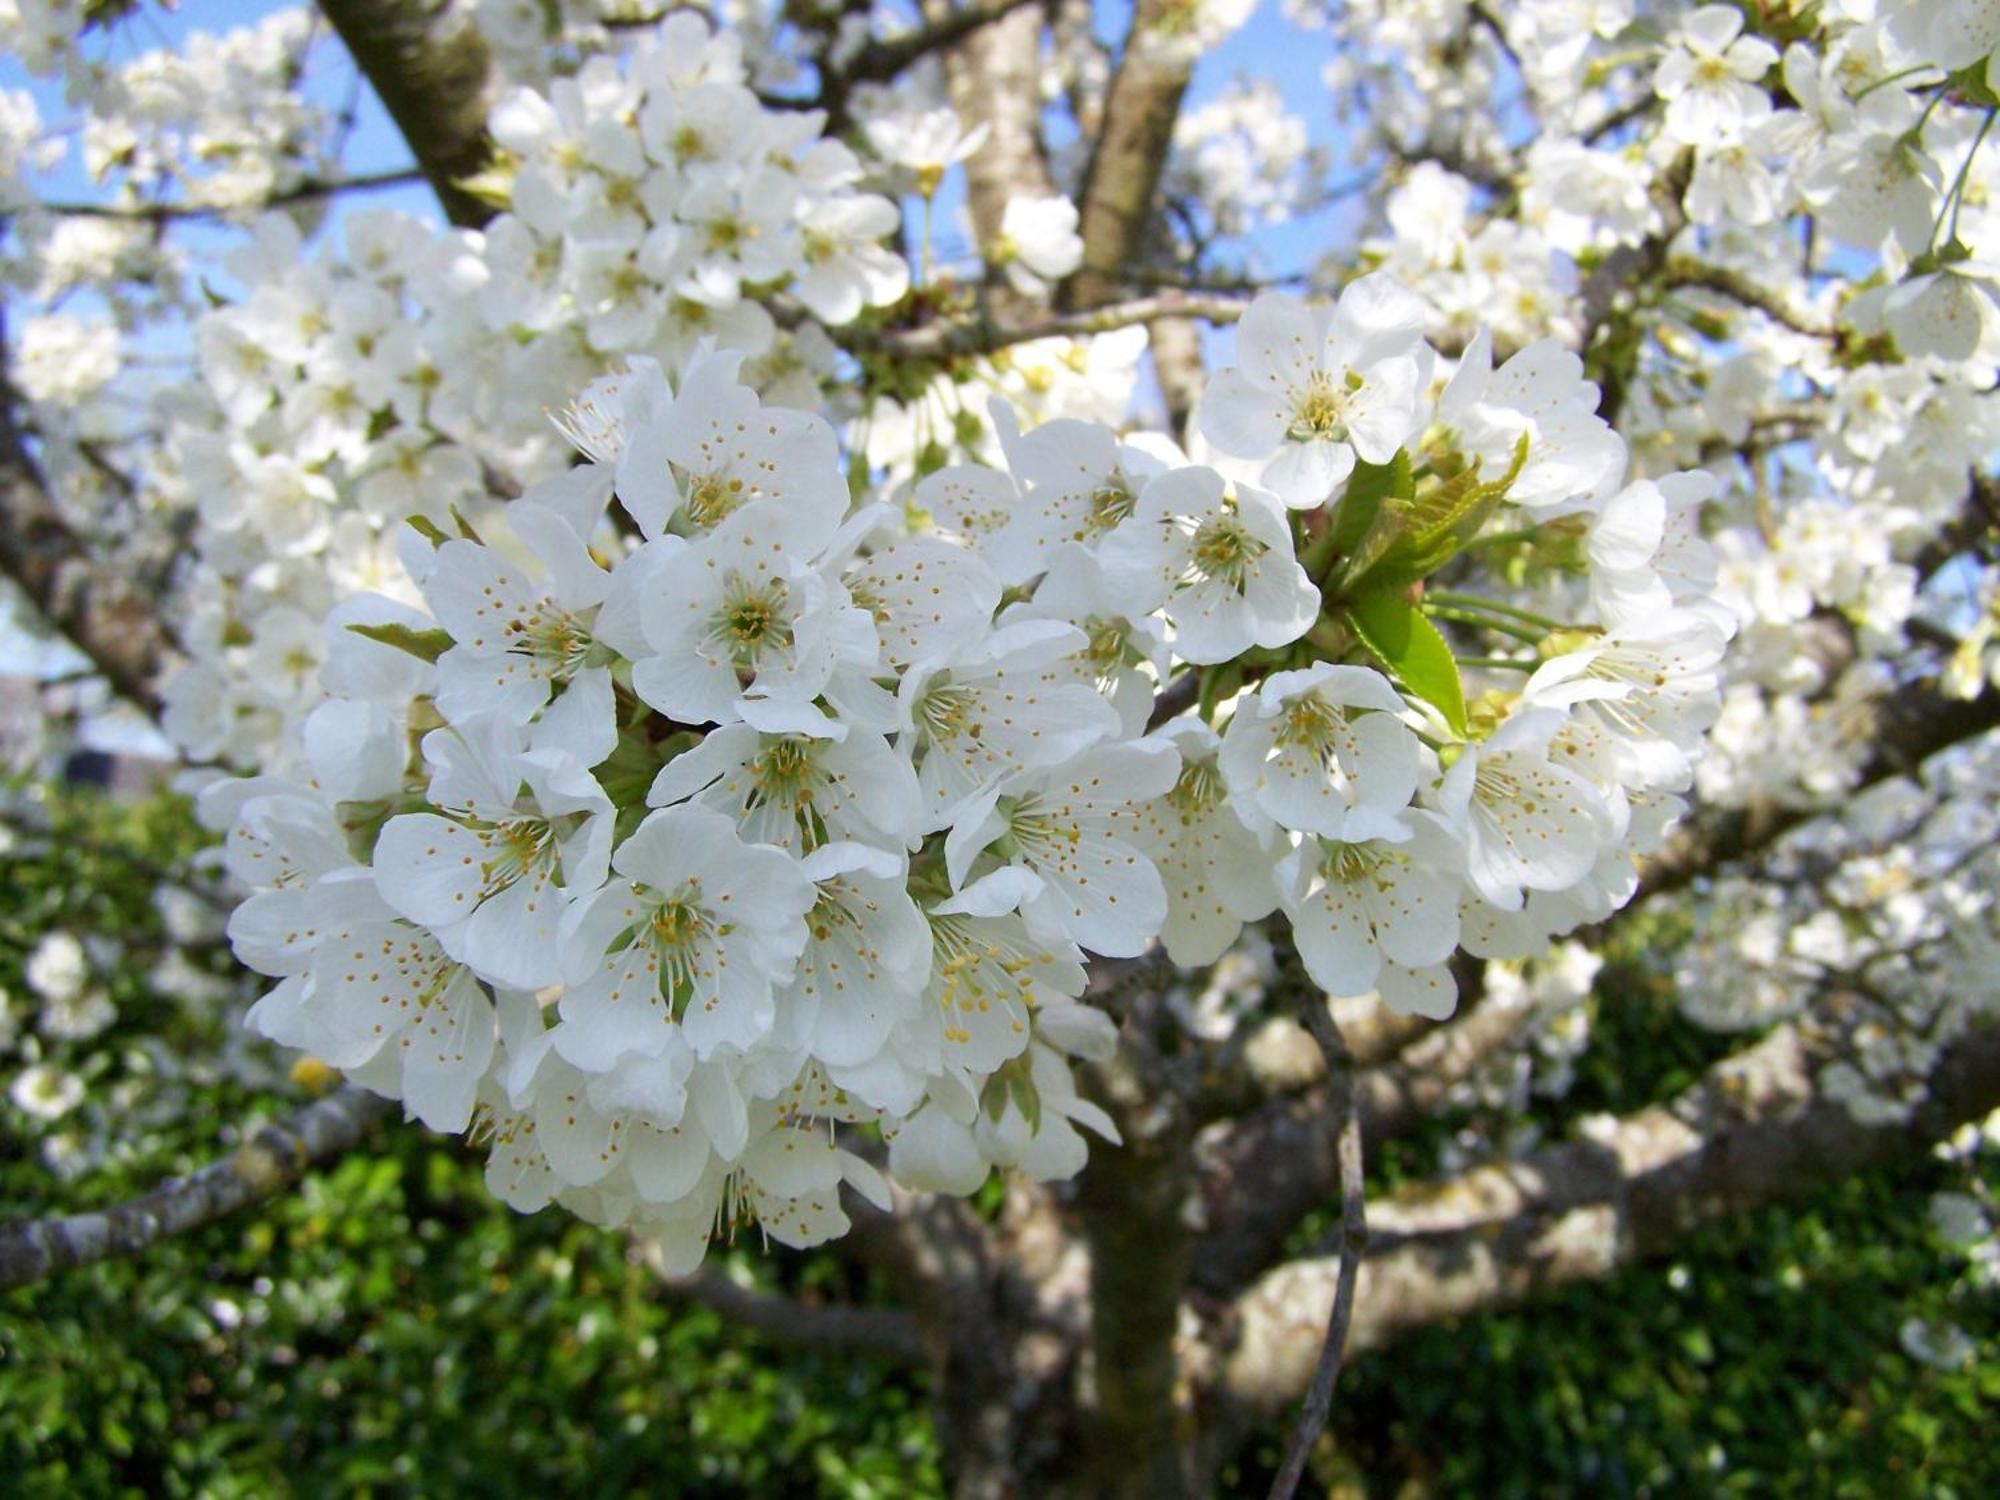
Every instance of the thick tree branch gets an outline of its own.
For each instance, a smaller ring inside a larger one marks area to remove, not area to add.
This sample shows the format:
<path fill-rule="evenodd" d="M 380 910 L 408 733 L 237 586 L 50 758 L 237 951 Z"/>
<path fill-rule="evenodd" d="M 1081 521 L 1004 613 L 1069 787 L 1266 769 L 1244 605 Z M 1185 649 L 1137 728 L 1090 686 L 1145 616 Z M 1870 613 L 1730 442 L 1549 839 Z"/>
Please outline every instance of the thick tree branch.
<path fill-rule="evenodd" d="M 2000 1026 L 1961 1036 L 1941 1057 L 1925 1104 L 1909 1122 L 1867 1125 L 1813 1090 L 1812 1061 L 1797 1032 L 1787 1027 L 1717 1068 L 1673 1105 L 1649 1109 L 1519 1162 L 1404 1191 L 1378 1210 L 1378 1248 L 1363 1268 L 1350 1342 L 1356 1350 L 1381 1347 L 1417 1327 L 1520 1303 L 1546 1290 L 1613 1272 L 1670 1250 L 1695 1227 L 1817 1189 L 1852 1172 L 1927 1148 L 1958 1125 L 2000 1106 Z M 1332 1261 L 1316 1259 L 1281 1266 L 1261 1279 L 1238 1303 L 1237 1335 L 1226 1357 L 1223 1382 L 1230 1396 L 1254 1412 L 1273 1413 L 1307 1387 L 1337 1281 Z"/>
<path fill-rule="evenodd" d="M 487 167 L 492 149 L 485 122 L 501 88 L 501 76 L 467 8 L 442 0 L 321 0 L 320 8 L 384 104 L 437 195 L 448 219 L 460 227 L 478 227 L 494 217 L 494 208 L 458 185 Z"/>
<path fill-rule="evenodd" d="M 1097 1145 L 1076 1187 L 1091 1264 L 1091 1332 L 1096 1394 L 1090 1449 L 1099 1462 L 1088 1491 L 1097 1496 L 1163 1500 L 1192 1493 L 1175 1434 L 1177 1366 L 1175 1342 L 1191 1238 L 1182 1210 L 1192 1184 L 1189 1127 L 1147 1037 L 1149 1012 L 1143 1001 L 1131 1006 L 1115 1059 L 1089 1069 L 1090 1090 L 1120 1125 L 1121 1145 Z"/>
<path fill-rule="evenodd" d="M 1148 326 L 1149 346 L 1155 372 L 1165 405 L 1168 430 L 1177 438 L 1182 438 L 1205 384 L 1201 333 L 1194 320 L 1176 317 L 1156 320 Z"/>
<path fill-rule="evenodd" d="M 1193 1275 L 1195 1283 L 1211 1293 L 1231 1293 L 1270 1264 L 1298 1220 L 1339 1191 L 1344 1116 L 1329 1086 L 1319 1085 L 1298 1096 L 1276 1100 L 1214 1130 L 1198 1147 L 1207 1230 L 1196 1242 Z M 1528 1003 L 1503 1004 L 1489 998 L 1429 1033 L 1389 1063 L 1359 1071 L 1353 1086 L 1363 1134 L 1369 1141 L 1387 1140 L 1437 1108 L 1458 1085 L 1522 1034 L 1535 1011 Z"/>
<path fill-rule="evenodd" d="M 332 1161 L 352 1149 L 390 1108 L 390 1101 L 351 1085 L 305 1107 L 288 1119 L 266 1125 L 228 1157 L 109 1210 L 0 1225 L 0 1290 L 26 1285 L 56 1273 L 114 1257 L 135 1255 L 164 1237 L 189 1232 L 270 1196 L 298 1181 L 309 1168 Z"/>
<path fill-rule="evenodd" d="M 914 1316 L 900 1309 L 811 1303 L 742 1285 L 713 1264 L 690 1276 L 661 1276 L 661 1284 L 667 1295 L 700 1304 L 779 1343 L 805 1347 L 840 1349 L 899 1362 L 917 1362 L 923 1357 L 923 1345 Z M 647 1262 L 658 1270 L 657 1258 L 648 1246 Z"/>
<path fill-rule="evenodd" d="M 932 1373 L 936 1428 L 950 1466 L 962 1477 L 957 1493 L 980 1500 L 1001 1495 L 977 1477 L 1006 1473 L 1015 1437 L 1009 1401 L 1012 1392 L 1011 1341 L 1014 1331 L 1003 1324 L 997 1295 L 1001 1277 L 999 1238 L 962 1201 L 938 1196 L 900 1196 L 894 1214 L 856 1204 L 850 1233 L 835 1249 L 888 1276 L 914 1313 L 922 1349 Z"/>
<path fill-rule="evenodd" d="M 1055 192 L 1044 153 L 1040 127 L 1040 41 L 1043 19 L 1039 7 L 1025 6 L 966 34 L 946 55 L 946 70 L 952 105 L 966 125 L 984 124 L 991 132 L 985 144 L 966 161 L 969 206 L 979 244 L 989 246 L 996 242 L 1008 198 L 1015 195 L 1048 196 Z M 923 9 L 929 26 L 943 25 L 952 13 L 940 0 L 928 0 Z"/>
<path fill-rule="evenodd" d="M 48 623 L 78 647 L 119 694 L 156 719 L 163 705 L 154 685 L 160 671 L 176 653 L 176 646 L 150 599 L 135 584 L 99 563 L 60 513 L 15 421 L 16 394 L 0 377 L 0 568 L 14 581 Z M 4 325 L 0 325 L 0 371 L 5 367 Z"/>
<path fill-rule="evenodd" d="M 1193 48 L 1175 44 L 1170 34 L 1184 9 L 1171 0 L 1137 0 L 1122 56 L 1107 94 L 1103 120 L 1089 159 L 1080 206 L 1083 268 L 1064 291 L 1069 305 L 1089 308 L 1116 296 L 1122 269 L 1139 261 L 1182 101 L 1196 56 Z"/>

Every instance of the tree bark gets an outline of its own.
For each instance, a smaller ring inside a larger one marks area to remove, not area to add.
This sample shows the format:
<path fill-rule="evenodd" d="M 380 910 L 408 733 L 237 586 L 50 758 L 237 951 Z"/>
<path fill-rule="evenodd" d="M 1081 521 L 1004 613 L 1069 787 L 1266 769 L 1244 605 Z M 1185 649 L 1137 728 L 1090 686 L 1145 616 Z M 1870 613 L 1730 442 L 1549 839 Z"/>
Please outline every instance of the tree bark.
<path fill-rule="evenodd" d="M 494 217 L 494 207 L 459 186 L 490 164 L 492 144 L 486 132 L 486 119 L 501 90 L 501 76 L 467 9 L 444 0 L 321 0 L 320 8 L 388 110 L 453 225 L 477 228 Z"/>
<path fill-rule="evenodd" d="M 1091 1351 L 1095 1403 L 1087 1428 L 1092 1494 L 1131 1500 L 1170 1500 L 1191 1494 L 1181 1462 L 1176 1334 L 1191 1252 L 1187 1209 L 1194 1176 L 1189 1125 L 1130 1024 L 1117 1058 L 1093 1071 L 1094 1092 L 1119 1123 L 1123 1143 L 1114 1148 L 1098 1144 L 1077 1186 L 1091 1268 Z"/>
<path fill-rule="evenodd" d="M 228 1157 L 109 1210 L 0 1225 L 0 1290 L 28 1284 L 56 1273 L 117 1256 L 135 1255 L 160 1239 L 199 1228 L 288 1187 L 313 1166 L 329 1162 L 351 1150 L 390 1109 L 390 1101 L 351 1085 L 311 1104 L 287 1120 L 264 1126 Z"/>
<path fill-rule="evenodd" d="M 983 247 L 997 240 L 1007 201 L 1011 196 L 1047 196 L 1055 192 L 1044 152 L 1040 126 L 1039 52 L 1043 18 L 1040 6 L 1019 9 L 968 34 L 945 58 L 951 103 L 965 125 L 985 124 L 990 132 L 987 142 L 966 161 L 969 207 L 976 234 Z M 933 24 L 949 12 L 933 4 L 925 9 Z"/>
<path fill-rule="evenodd" d="M 1648 1109 L 1579 1140 L 1454 1180 L 1411 1188 L 1374 1209 L 1377 1250 L 1364 1265 L 1351 1339 L 1354 1349 L 1382 1348 L 1404 1333 L 1445 1319 L 1504 1308 L 1578 1280 L 1601 1277 L 1667 1251 L 1699 1225 L 1810 1192 L 1861 1168 L 1925 1149 L 1952 1129 L 2000 1107 L 2000 1025 L 1962 1036 L 1942 1055 L 1926 1105 L 1908 1122 L 1866 1126 L 1840 1104 L 1815 1094 L 1806 1047 L 1790 1027 L 1720 1065 L 1675 1104 Z M 1282 1409 L 1309 1381 L 1334 1286 L 1333 1262 L 1313 1258 L 1281 1266 L 1262 1277 L 1236 1305 L 1237 1328 L 1224 1362 L 1223 1383 L 1232 1400 L 1260 1415 Z"/>
<path fill-rule="evenodd" d="M 1135 263 L 1143 251 L 1154 203 L 1196 54 L 1190 48 L 1168 44 L 1175 6 L 1172 0 L 1138 0 L 1121 57 L 1107 97 L 1102 128 L 1094 145 L 1082 193 L 1080 233 L 1084 243 L 1083 265 L 1066 290 L 1071 306 L 1089 307 L 1117 295 L 1121 271 Z"/>
<path fill-rule="evenodd" d="M 177 646 L 158 615 L 156 604 L 137 585 L 97 559 L 61 514 L 15 423 L 15 393 L 0 380 L 0 566 L 48 622 L 82 652 L 120 695 L 155 719 L 163 708 L 155 681 L 177 654 Z M 0 326 L 0 372 L 5 370 L 4 326 Z"/>

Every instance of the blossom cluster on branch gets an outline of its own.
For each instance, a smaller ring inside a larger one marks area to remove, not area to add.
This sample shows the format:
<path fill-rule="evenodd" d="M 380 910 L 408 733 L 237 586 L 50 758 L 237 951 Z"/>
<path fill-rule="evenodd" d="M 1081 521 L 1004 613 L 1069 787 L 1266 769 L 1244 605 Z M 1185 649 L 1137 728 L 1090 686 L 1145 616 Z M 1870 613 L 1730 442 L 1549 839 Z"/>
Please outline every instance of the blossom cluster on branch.
<path fill-rule="evenodd" d="M 843 1232 L 842 1181 L 887 1207 L 887 1184 L 851 1128 L 877 1127 L 890 1176 L 911 1188 L 971 1192 L 997 1163 L 1043 1178 L 1072 1175 L 1111 1119 L 1078 1092 L 1071 1061 L 1109 1056 L 1116 1022 L 1086 994 L 1088 957 L 1135 958 L 1158 939 L 1178 963 L 1212 963 L 1250 921 L 1282 908 L 1318 984 L 1435 1018 L 1453 1010 L 1452 952 L 1513 957 L 1620 904 L 1690 782 L 1726 636 L 1706 590 L 1714 567 L 1665 495 L 1701 479 L 1621 487 L 1626 461 L 1572 355 L 1541 343 L 1494 370 L 1478 346 L 1437 394 L 1419 303 L 1385 277 L 1359 280 L 1326 310 L 1271 294 L 1245 315 L 1238 367 L 1219 377 L 1204 421 L 1243 478 L 1071 418 L 1024 430 L 1004 404 L 992 411 L 1004 462 L 934 470 L 900 503 L 855 501 L 833 428 L 739 383 L 740 353 L 702 350 L 673 383 L 649 360 L 595 383 L 560 421 L 587 461 L 532 487 L 484 530 L 421 520 L 400 546 L 424 609 L 364 594 L 334 608 L 326 645 L 328 699 L 304 720 L 299 778 L 220 782 L 206 797 L 252 896 L 230 924 L 239 957 L 283 981 L 252 1015 L 265 1034 L 323 1057 L 436 1127 L 489 1139 L 495 1191 L 658 1233 L 675 1265 L 698 1262 L 713 1228 L 753 1219 L 780 1242 L 807 1246 Z M 1469 703 L 1448 635 L 1455 619 L 1506 622 L 1505 605 L 1424 586 L 1490 523 L 1532 528 L 1562 520 L 1590 560 L 1565 650 Z M 1185 676 L 1196 710 L 1154 726 L 1159 695 Z"/>

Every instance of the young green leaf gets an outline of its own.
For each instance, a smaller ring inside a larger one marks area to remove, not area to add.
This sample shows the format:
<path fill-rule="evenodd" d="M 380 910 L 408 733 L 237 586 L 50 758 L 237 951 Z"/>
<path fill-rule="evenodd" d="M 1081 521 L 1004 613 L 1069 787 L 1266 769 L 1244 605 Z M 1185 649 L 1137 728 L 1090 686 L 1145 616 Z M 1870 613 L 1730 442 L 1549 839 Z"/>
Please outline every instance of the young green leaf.
<path fill-rule="evenodd" d="M 427 662 L 434 662 L 456 643 L 444 629 L 418 629 L 397 623 L 363 624 L 348 624 L 347 630 L 363 637 L 398 649 Z"/>
<path fill-rule="evenodd" d="M 1356 635 L 1409 693 L 1436 707 L 1456 734 L 1467 733 L 1466 709 L 1458 664 L 1442 634 L 1410 601 L 1399 594 L 1376 594 L 1355 603 L 1346 616 Z"/>

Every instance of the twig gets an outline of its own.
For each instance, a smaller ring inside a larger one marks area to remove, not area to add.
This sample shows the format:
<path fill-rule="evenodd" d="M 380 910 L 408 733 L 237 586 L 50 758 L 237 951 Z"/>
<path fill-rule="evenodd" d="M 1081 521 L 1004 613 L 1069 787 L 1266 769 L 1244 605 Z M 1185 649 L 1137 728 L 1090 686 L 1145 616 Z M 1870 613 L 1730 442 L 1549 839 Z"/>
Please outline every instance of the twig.
<path fill-rule="evenodd" d="M 873 331 L 854 329 L 840 331 L 846 347 L 855 352 L 880 351 L 903 359 L 920 359 L 985 353 L 1044 338 L 1088 336 L 1171 318 L 1192 318 L 1214 323 L 1235 322 L 1248 306 L 1248 298 L 1192 295 L 1174 292 L 1110 303 L 1087 311 L 1051 315 L 1016 323 L 1003 323 L 981 316 L 942 320 L 919 327 Z"/>
<path fill-rule="evenodd" d="M 1651 90 L 1647 89 L 1588 128 L 1581 137 L 1585 144 L 1593 146 L 1606 135 L 1640 118 L 1655 106 L 1657 99 Z"/>
<path fill-rule="evenodd" d="M 973 31 L 1003 18 L 1032 0 L 973 0 L 961 9 L 949 11 L 920 27 L 889 38 L 868 42 L 843 66 L 834 70 L 827 93 L 829 97 L 843 96 L 858 82 L 877 82 L 890 79 L 924 56 L 951 45 Z"/>
<path fill-rule="evenodd" d="M 660 1271 L 655 1244 L 642 1252 L 668 1295 L 698 1303 L 777 1342 L 797 1346 L 843 1349 L 896 1362 L 913 1363 L 923 1358 L 923 1347 L 913 1314 L 899 1308 L 807 1303 L 738 1284 L 725 1270 L 711 1264 L 688 1276 L 669 1276 Z"/>
<path fill-rule="evenodd" d="M 0 1227 L 0 1291 L 36 1282 L 56 1273 L 114 1257 L 134 1255 L 164 1237 L 199 1228 L 295 1183 L 310 1167 L 333 1160 L 353 1148 L 372 1125 L 389 1111 L 390 1101 L 350 1085 L 305 1107 L 287 1120 L 266 1125 L 229 1156 L 182 1178 L 171 1179 L 148 1193 L 105 1211 L 9 1223 Z"/>
<path fill-rule="evenodd" d="M 1327 1332 L 1296 1428 L 1282 1466 L 1269 1492 L 1270 1500 L 1291 1500 L 1302 1477 L 1308 1457 L 1327 1421 L 1352 1318 L 1359 1265 L 1368 1245 L 1361 1134 L 1353 1080 L 1353 1059 L 1323 996 L 1311 989 L 1302 995 L 1302 1017 L 1324 1054 L 1339 1111 L 1344 1117 L 1339 1144 L 1342 1214 L 1337 1234 L 1338 1276 Z"/>
<path fill-rule="evenodd" d="M 1667 288 L 1684 288 L 1708 291 L 1760 312 L 1793 331 L 1816 338 L 1831 338 L 1834 331 L 1809 315 L 1792 308 L 1748 277 L 1725 268 L 1677 258 L 1667 264 L 1663 285 Z"/>
<path fill-rule="evenodd" d="M 342 179 L 308 181 L 257 202 L 238 205 L 208 205 L 188 203 L 98 203 L 49 200 L 31 205 L 34 209 L 51 214 L 150 223 L 185 220 L 204 220 L 248 215 L 289 204 L 328 197 L 351 191 L 368 191 L 422 182 L 423 174 L 413 167 L 356 175 Z"/>
<path fill-rule="evenodd" d="M 1507 34 L 1503 23 L 1482 0 L 1475 0 L 1469 11 L 1471 20 L 1487 30 L 1500 51 L 1512 66 L 1517 76 L 1525 80 L 1527 76 L 1527 70 Z"/>
<path fill-rule="evenodd" d="M 1149 731 L 1157 728 L 1170 721 L 1194 705 L 1199 693 L 1201 673 L 1197 670 L 1189 670 L 1169 682 L 1156 697 L 1148 724 Z"/>

